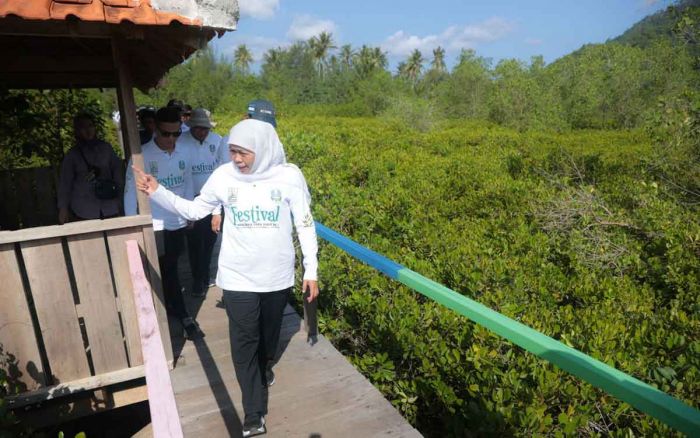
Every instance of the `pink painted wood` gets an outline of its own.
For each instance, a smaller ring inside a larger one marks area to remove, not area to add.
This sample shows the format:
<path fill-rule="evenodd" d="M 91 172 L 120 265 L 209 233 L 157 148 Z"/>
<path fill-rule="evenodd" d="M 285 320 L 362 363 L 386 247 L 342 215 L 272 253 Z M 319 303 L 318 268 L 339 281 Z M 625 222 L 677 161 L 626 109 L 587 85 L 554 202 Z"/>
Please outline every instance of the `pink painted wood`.
<path fill-rule="evenodd" d="M 154 438 L 181 438 L 183 435 L 172 386 L 151 292 L 150 286 L 144 273 L 138 242 L 130 239 L 126 244 L 131 278 L 133 286 L 145 371 L 150 411 Z"/>

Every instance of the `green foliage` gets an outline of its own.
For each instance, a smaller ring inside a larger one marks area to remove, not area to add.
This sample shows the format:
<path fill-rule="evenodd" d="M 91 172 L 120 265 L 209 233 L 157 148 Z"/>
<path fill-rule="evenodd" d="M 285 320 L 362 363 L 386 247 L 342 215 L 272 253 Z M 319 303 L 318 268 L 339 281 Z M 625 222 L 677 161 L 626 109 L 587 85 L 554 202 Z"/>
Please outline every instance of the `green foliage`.
<path fill-rule="evenodd" d="M 617 43 L 639 47 L 647 47 L 655 43 L 661 39 L 672 39 L 679 15 L 686 13 L 688 10 L 697 9 L 700 5 L 700 1 L 696 0 L 680 0 L 666 10 L 660 11 L 645 18 L 631 27 L 621 35 L 611 40 Z"/>
<path fill-rule="evenodd" d="M 211 47 L 198 52 L 188 61 L 173 68 L 162 81 L 160 86 L 146 95 L 136 91 L 136 100 L 141 104 L 150 104 L 157 108 L 163 106 L 172 98 L 180 99 L 193 107 L 203 107 L 215 111 L 230 93 L 229 88 L 233 86 L 234 82 L 242 81 L 244 83 L 236 85 L 238 89 L 250 86 L 245 72 L 235 70 L 234 65 L 216 57 Z"/>
<path fill-rule="evenodd" d="M 316 219 L 397 262 L 696 406 L 699 392 L 700 348 L 700 227 L 697 206 L 679 202 L 647 167 L 656 147 L 643 132 L 582 131 L 565 134 L 512 131 L 492 125 L 459 121 L 441 122 L 425 133 L 381 120 L 322 118 L 287 119 L 280 130 L 290 160 L 303 168 L 313 196 Z M 526 352 L 385 277 L 332 246 L 321 245 L 320 272 L 322 288 L 320 328 L 425 436 L 504 435 L 673 435 L 666 426 Z"/>
<path fill-rule="evenodd" d="M 8 169 L 43 166 L 58 166 L 67 150 L 74 146 L 73 117 L 80 112 L 88 112 L 96 116 L 97 135 L 117 147 L 116 137 L 113 127 L 109 119 L 108 98 L 96 90 L 54 90 L 44 91 L 24 90 L 0 91 L 0 165 L 0 169 Z"/>
<path fill-rule="evenodd" d="M 7 403 L 6 397 L 18 394 L 25 391 L 26 387 L 16 380 L 17 368 L 17 360 L 13 355 L 4 351 L 1 343 L 0 345 L 0 438 L 10 438 L 30 436 L 30 430 L 24 425 L 22 425 L 10 409 Z"/>
<path fill-rule="evenodd" d="M 418 98 L 412 98 L 401 96 L 392 100 L 382 114 L 383 117 L 391 121 L 399 122 L 409 129 L 416 129 L 423 132 L 428 131 L 434 125 L 436 117 L 436 111 L 433 105 L 429 100 Z"/>

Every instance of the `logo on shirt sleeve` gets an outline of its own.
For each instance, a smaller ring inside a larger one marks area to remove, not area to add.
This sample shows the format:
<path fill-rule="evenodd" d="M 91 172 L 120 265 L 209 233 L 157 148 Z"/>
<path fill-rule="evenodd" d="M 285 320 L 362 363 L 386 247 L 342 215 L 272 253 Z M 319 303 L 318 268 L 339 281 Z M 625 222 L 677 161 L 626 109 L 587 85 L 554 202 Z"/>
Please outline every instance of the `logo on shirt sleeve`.
<path fill-rule="evenodd" d="M 302 226 L 305 227 L 312 227 L 314 222 L 313 219 L 312 215 L 309 213 L 307 213 L 302 220 Z"/>

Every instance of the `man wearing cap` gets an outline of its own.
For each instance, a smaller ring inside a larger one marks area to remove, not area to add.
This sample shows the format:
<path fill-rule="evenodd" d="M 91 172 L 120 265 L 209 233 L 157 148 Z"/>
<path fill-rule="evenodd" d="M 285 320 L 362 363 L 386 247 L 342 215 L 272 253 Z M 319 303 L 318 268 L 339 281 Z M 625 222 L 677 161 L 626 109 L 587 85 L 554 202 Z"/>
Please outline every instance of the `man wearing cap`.
<path fill-rule="evenodd" d="M 274 107 L 270 101 L 262 99 L 257 99 L 250 102 L 247 106 L 247 112 L 244 118 L 248 118 L 260 120 L 269 123 L 276 128 L 276 115 Z M 220 165 L 228 163 L 231 161 L 228 142 L 228 134 L 221 141 L 219 149 L 219 153 L 218 160 Z M 216 233 L 220 233 L 222 220 L 221 209 L 218 208 L 213 211 L 211 219 L 211 230 Z"/>
<path fill-rule="evenodd" d="M 194 193 L 196 197 L 209 177 L 219 165 L 219 149 L 222 137 L 210 130 L 213 126 L 209 116 L 209 111 L 202 108 L 196 108 L 192 113 L 187 123 L 191 129 L 183 134 L 178 141 L 178 147 L 181 147 L 189 153 Z M 210 283 L 209 269 L 213 250 L 217 236 L 211 229 L 211 215 L 194 223 L 187 236 L 190 263 L 193 279 L 192 295 L 201 297 L 205 295 Z"/>

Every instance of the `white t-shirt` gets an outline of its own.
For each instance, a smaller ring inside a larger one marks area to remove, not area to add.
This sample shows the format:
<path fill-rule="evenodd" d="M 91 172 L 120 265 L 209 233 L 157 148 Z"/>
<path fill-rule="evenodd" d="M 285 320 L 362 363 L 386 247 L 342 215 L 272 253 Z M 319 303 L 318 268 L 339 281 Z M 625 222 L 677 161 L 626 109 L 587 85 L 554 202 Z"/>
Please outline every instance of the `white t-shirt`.
<path fill-rule="evenodd" d="M 141 147 L 145 171 L 157 178 L 159 184 L 167 188 L 185 199 L 193 199 L 193 186 L 190 163 L 190 157 L 188 151 L 177 144 L 172 154 L 162 150 L 152 140 Z M 154 230 L 176 230 L 187 226 L 187 221 L 179 215 L 165 209 L 151 200 L 150 204 Z M 137 201 L 132 168 L 132 160 L 130 159 L 127 168 L 124 195 L 124 209 L 126 215 L 137 215 Z"/>
<path fill-rule="evenodd" d="M 304 279 L 317 280 L 317 242 L 314 222 L 310 209 L 310 201 L 305 190 L 306 183 L 300 170 L 295 165 L 285 164 L 269 178 L 253 182 L 244 182 L 236 178 L 236 172 L 232 165 L 220 166 L 212 175 L 202 189 L 201 194 L 193 201 L 187 201 L 160 186 L 151 196 L 151 200 L 168 210 L 179 213 L 189 220 L 197 220 L 209 214 L 220 203 L 226 211 L 216 284 L 224 290 L 262 292 L 269 292 L 285 289 L 294 285 L 295 250 L 292 235 L 292 225 L 296 229 L 303 255 Z"/>
<path fill-rule="evenodd" d="M 190 162 L 192 171 L 193 187 L 195 196 L 200 193 L 201 189 L 209 177 L 219 165 L 219 149 L 221 142 L 221 136 L 211 131 L 202 143 L 194 137 L 191 131 L 182 134 L 177 143 L 177 147 L 188 151 L 190 155 Z"/>

